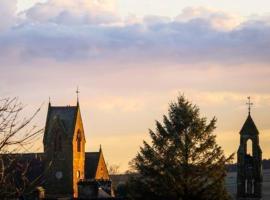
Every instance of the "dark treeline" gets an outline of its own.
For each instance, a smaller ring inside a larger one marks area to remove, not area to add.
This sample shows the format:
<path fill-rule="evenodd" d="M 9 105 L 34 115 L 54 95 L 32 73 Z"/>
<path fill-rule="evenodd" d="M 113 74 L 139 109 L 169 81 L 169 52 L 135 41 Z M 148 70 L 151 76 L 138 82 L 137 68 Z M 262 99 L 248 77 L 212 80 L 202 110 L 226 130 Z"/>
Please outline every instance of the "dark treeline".
<path fill-rule="evenodd" d="M 263 169 L 270 169 L 270 159 L 263 159 L 262 161 L 262 165 Z M 227 165 L 227 170 L 230 172 L 236 172 L 237 170 L 237 163 L 233 163 L 235 164 L 231 164 Z"/>

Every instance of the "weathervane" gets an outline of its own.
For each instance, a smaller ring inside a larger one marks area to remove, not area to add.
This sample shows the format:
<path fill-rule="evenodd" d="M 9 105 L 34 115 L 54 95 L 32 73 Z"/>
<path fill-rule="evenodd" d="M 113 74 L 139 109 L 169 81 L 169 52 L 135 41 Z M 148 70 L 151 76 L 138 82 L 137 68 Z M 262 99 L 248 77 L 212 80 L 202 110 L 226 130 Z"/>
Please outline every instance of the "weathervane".
<path fill-rule="evenodd" d="M 251 107 L 253 104 L 251 101 L 251 97 L 249 96 L 246 98 L 248 99 L 248 103 L 246 103 L 248 106 L 248 112 L 250 116 L 251 111 Z"/>

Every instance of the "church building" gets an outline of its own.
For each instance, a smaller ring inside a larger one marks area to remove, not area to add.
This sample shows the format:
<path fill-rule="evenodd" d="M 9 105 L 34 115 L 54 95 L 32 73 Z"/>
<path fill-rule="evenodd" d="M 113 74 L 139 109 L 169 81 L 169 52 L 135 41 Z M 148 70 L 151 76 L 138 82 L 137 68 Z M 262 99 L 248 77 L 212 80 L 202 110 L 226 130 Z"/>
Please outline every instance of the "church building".
<path fill-rule="evenodd" d="M 44 149 L 44 186 L 47 196 L 67 196 L 68 193 L 69 196 L 78 197 L 78 181 L 88 180 L 105 181 L 110 179 L 102 151 L 101 146 L 99 152 L 85 152 L 85 146 L 86 140 L 79 103 L 78 101 L 76 106 L 63 106 L 65 107 L 57 106 L 58 107 L 53 106 L 49 103 L 48 111 L 43 141 Z"/>
<path fill-rule="evenodd" d="M 85 191 L 92 195 L 99 196 L 98 192 L 102 192 L 103 196 L 111 196 L 111 182 L 101 146 L 98 152 L 85 152 L 85 146 L 86 140 L 80 108 L 79 101 L 76 106 L 53 106 L 49 103 L 44 135 L 43 139 L 44 153 L 40 153 L 16 154 L 22 162 L 30 165 L 27 177 L 35 186 L 40 186 L 45 189 L 45 199 L 66 198 L 75 198 L 79 197 L 79 188 L 83 186 L 81 191 Z M 95 191 L 89 191 L 90 190 L 97 190 Z"/>

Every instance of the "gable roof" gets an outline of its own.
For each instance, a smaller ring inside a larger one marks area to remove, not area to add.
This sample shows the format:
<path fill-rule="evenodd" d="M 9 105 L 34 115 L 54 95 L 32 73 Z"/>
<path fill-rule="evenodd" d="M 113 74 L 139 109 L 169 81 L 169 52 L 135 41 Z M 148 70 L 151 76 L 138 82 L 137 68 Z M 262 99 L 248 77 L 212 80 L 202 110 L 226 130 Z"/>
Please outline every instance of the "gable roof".
<path fill-rule="evenodd" d="M 44 140 L 42 141 L 46 141 L 48 132 L 50 132 L 52 128 L 53 128 L 55 123 L 60 123 L 60 125 L 64 130 L 68 137 L 73 137 L 74 130 L 75 126 L 77 113 L 79 108 L 79 105 L 75 106 L 52 106 L 49 104 L 47 117 L 45 131 L 44 136 Z"/>
<path fill-rule="evenodd" d="M 96 172 L 97 170 L 100 157 L 100 152 L 85 152 L 85 178 L 88 179 L 94 179 L 96 175 Z"/>
<path fill-rule="evenodd" d="M 250 114 L 249 114 L 240 132 L 240 134 L 257 134 L 258 136 L 259 132 Z"/>

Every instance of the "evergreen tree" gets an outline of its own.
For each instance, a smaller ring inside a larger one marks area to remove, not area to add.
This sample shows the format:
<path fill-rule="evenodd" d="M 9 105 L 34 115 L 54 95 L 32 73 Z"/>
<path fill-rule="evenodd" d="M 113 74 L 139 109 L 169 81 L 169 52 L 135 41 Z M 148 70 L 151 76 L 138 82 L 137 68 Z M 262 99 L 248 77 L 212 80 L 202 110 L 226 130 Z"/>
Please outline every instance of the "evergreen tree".
<path fill-rule="evenodd" d="M 216 143 L 216 137 L 213 132 L 215 130 L 216 118 L 213 118 L 208 124 L 206 118 L 201 118 L 198 107 L 192 104 L 183 96 L 179 96 L 177 101 L 169 104 L 168 116 L 164 116 L 163 123 L 156 121 L 156 131 L 149 130 L 152 141 L 152 145 L 144 141 L 139 153 L 132 162 L 131 166 L 137 171 L 138 175 L 134 176 L 128 183 L 129 197 L 132 199 L 144 199 L 189 200 L 193 199 L 200 200 L 221 200 L 230 199 L 224 185 L 226 173 L 226 169 L 225 165 L 232 160 L 233 156 L 225 157 L 224 153 L 220 146 Z"/>

